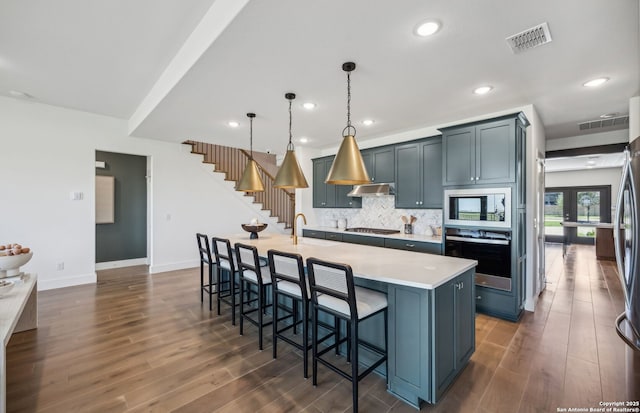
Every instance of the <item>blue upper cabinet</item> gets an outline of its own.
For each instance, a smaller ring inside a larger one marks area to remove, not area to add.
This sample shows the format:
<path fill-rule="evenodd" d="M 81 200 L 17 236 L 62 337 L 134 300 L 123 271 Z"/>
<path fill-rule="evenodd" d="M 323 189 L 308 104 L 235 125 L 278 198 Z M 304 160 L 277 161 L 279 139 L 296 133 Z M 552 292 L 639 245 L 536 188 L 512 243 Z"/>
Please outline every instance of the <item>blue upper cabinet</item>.
<path fill-rule="evenodd" d="M 440 135 L 422 140 L 395 146 L 396 168 L 396 189 L 395 204 L 396 208 L 404 208 L 411 209 L 428 208 L 439 209 L 443 207 L 442 172 L 442 139 Z"/>
<path fill-rule="evenodd" d="M 460 185 L 511 183 L 516 182 L 516 146 L 517 138 L 522 132 L 525 125 L 522 119 L 518 114 L 496 120 L 443 129 L 443 186 Z"/>
<path fill-rule="evenodd" d="M 360 208 L 362 204 L 361 198 L 356 198 L 348 197 L 347 194 L 352 190 L 353 186 L 349 185 L 333 185 L 324 183 L 334 160 L 335 156 L 313 159 L 313 208 Z"/>
<path fill-rule="evenodd" d="M 364 163 L 368 173 L 373 183 L 391 183 L 395 182 L 395 155 L 394 146 L 385 146 L 383 147 L 361 150 Z"/>

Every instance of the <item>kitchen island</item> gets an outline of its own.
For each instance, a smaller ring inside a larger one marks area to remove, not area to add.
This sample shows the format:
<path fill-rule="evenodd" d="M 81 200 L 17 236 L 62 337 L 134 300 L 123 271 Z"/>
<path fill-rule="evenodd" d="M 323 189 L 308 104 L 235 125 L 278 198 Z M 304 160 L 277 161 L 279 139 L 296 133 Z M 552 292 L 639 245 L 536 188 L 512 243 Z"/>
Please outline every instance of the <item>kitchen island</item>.
<path fill-rule="evenodd" d="M 298 245 L 293 245 L 292 240 L 288 235 L 260 234 L 260 239 L 249 239 L 248 233 L 228 236 L 232 244 L 239 242 L 255 246 L 260 256 L 266 257 L 269 249 L 299 254 L 305 259 L 311 257 L 348 264 L 352 267 L 356 284 L 386 293 L 388 297 L 388 357 L 387 368 L 378 372 L 387 375 L 389 392 L 419 408 L 421 401 L 435 403 L 467 364 L 475 349 L 475 313 L 474 276 L 476 261 L 443 256 L 308 238 L 298 238 Z M 362 325 L 361 338 L 384 346 L 384 329 L 381 320 L 376 319 Z M 363 351 L 361 362 L 367 363 L 367 354 Z"/>

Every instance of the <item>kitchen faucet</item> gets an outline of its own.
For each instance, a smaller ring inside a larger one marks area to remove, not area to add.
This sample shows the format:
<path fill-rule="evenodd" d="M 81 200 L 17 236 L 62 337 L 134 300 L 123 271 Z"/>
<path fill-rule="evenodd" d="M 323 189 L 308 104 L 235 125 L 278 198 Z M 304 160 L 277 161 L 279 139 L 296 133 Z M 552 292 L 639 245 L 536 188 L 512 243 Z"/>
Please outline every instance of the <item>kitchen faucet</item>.
<path fill-rule="evenodd" d="M 297 245 L 297 238 L 298 240 L 296 224 L 298 217 L 302 216 L 305 226 L 307 223 L 306 217 L 303 213 L 299 213 L 295 215 L 293 222 L 293 236 L 292 234 L 293 240 L 293 245 Z"/>

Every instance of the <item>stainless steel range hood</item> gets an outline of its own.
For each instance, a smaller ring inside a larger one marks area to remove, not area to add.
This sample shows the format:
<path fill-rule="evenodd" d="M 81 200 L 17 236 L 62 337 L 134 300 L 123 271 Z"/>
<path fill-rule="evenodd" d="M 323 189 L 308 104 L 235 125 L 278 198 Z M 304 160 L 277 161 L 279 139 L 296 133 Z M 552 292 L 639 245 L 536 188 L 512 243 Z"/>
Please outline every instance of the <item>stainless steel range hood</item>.
<path fill-rule="evenodd" d="M 370 184 L 358 185 L 354 186 L 353 190 L 348 193 L 347 196 L 354 197 L 376 196 L 391 195 L 395 195 L 395 189 L 393 183 L 376 183 L 374 184 Z"/>

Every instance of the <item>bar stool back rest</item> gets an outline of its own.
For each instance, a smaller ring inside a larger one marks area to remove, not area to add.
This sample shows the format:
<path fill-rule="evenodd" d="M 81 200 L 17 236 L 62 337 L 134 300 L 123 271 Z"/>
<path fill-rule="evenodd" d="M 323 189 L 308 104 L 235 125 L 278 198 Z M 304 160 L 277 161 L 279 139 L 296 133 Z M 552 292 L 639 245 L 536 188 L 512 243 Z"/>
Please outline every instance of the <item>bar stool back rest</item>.
<path fill-rule="evenodd" d="M 323 294 L 328 295 L 344 302 L 344 304 L 339 307 L 349 311 L 336 314 L 343 317 L 345 313 L 353 319 L 358 320 L 357 308 L 355 300 L 355 290 L 352 270 L 350 265 L 327 262 L 309 258 L 307 261 L 310 285 L 312 294 L 311 298 L 314 304 L 319 305 L 323 305 L 317 298 Z M 335 314 L 332 308 L 326 307 L 329 312 Z"/>
<path fill-rule="evenodd" d="M 209 310 L 212 310 L 212 296 L 215 292 L 214 291 L 215 284 L 213 277 L 213 266 L 216 262 L 212 260 L 211 251 L 208 236 L 204 234 L 198 233 L 196 235 L 200 259 L 200 281 L 201 302 L 203 302 L 203 296 L 205 291 L 209 296 Z M 208 281 L 205 285 L 204 276 L 204 267 L 205 263 L 208 267 Z"/>
<path fill-rule="evenodd" d="M 306 302 L 310 297 L 310 290 L 305 276 L 303 258 L 298 254 L 293 254 L 269 249 L 268 254 L 269 267 L 272 278 L 273 287 L 276 291 L 280 290 L 285 293 L 296 295 Z M 296 285 L 298 289 L 294 289 Z"/>
<path fill-rule="evenodd" d="M 216 264 L 220 267 L 225 269 L 233 273 L 237 271 L 237 263 L 232 251 L 231 245 L 229 240 L 227 239 L 212 237 L 212 242 L 215 258 L 216 256 Z"/>

